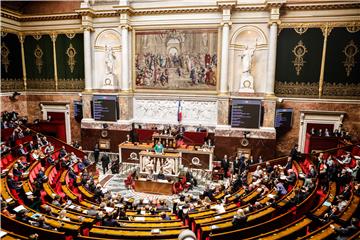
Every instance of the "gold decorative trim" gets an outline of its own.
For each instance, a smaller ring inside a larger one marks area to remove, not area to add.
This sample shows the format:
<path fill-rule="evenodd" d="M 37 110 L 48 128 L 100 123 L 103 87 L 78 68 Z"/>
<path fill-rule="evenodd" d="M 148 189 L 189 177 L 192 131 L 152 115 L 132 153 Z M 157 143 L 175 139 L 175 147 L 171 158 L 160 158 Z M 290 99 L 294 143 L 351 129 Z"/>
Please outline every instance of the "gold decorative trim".
<path fill-rule="evenodd" d="M 301 40 L 300 40 L 296 46 L 294 47 L 292 51 L 295 56 L 295 58 L 292 62 L 295 68 L 297 75 L 299 76 L 302 69 L 302 68 L 306 62 L 303 58 L 306 53 L 308 52 L 305 46 Z"/>
<path fill-rule="evenodd" d="M 71 43 L 70 44 L 66 51 L 66 55 L 68 56 L 68 60 L 67 62 L 70 69 L 71 73 L 73 73 L 76 62 L 75 57 L 76 53 L 77 54 L 76 50 Z"/>
<path fill-rule="evenodd" d="M 360 4 L 359 3 L 351 2 L 349 3 L 331 3 L 325 4 L 327 3 L 317 4 L 293 4 L 285 4 L 285 9 L 288 10 L 321 10 L 340 9 L 356 9 L 360 8 Z"/>
<path fill-rule="evenodd" d="M 297 82 L 282 82 L 276 81 L 275 84 L 275 93 L 276 95 L 289 96 L 317 96 L 318 94 L 318 90 L 319 86 L 318 82 L 311 83 Z"/>
<path fill-rule="evenodd" d="M 8 33 L 9 32 L 1 31 L 1 37 L 6 37 Z"/>
<path fill-rule="evenodd" d="M 27 87 L 28 90 L 33 90 L 42 89 L 48 91 L 53 91 L 57 88 L 55 88 L 55 83 L 54 79 L 36 78 L 31 78 L 33 79 L 29 79 Z"/>
<path fill-rule="evenodd" d="M 344 84 L 340 83 L 336 84 L 337 83 L 325 83 L 324 86 L 323 96 L 346 96 L 359 97 L 360 95 L 360 83 L 354 84 L 356 83 L 348 83 Z"/>
<path fill-rule="evenodd" d="M 316 22 L 300 23 L 296 23 L 286 22 L 282 21 L 279 25 L 279 28 L 317 28 L 332 27 L 345 27 L 360 26 L 360 22 L 348 22 L 350 21 L 344 22 Z"/>
<path fill-rule="evenodd" d="M 34 55 L 36 59 L 35 61 L 36 67 L 37 65 L 37 69 L 39 73 L 40 74 L 41 74 L 43 63 L 42 59 L 43 53 L 42 49 L 37 45 L 34 51 Z"/>
<path fill-rule="evenodd" d="M 8 92 L 21 91 L 26 89 L 24 89 L 23 80 L 21 79 L 13 79 L 3 78 L 2 77 L 0 86 L 1 92 Z"/>
<path fill-rule="evenodd" d="M 8 73 L 8 68 L 10 64 L 10 62 L 8 56 L 9 56 L 10 52 L 9 48 L 6 46 L 4 42 L 2 42 L 1 49 L 1 63 L 4 65 L 5 73 Z"/>
<path fill-rule="evenodd" d="M 358 47 L 356 45 L 352 39 L 345 47 L 343 51 L 346 57 L 346 59 L 343 63 L 345 68 L 347 77 L 349 77 L 353 67 L 354 67 L 356 63 L 355 59 L 354 61 L 355 56 L 359 51 Z"/>
<path fill-rule="evenodd" d="M 352 23 L 347 26 L 346 27 L 347 31 L 350 33 L 355 33 L 359 31 L 360 29 L 360 23 L 356 23 L 354 22 Z"/>
<path fill-rule="evenodd" d="M 41 33 L 35 33 L 31 35 L 33 36 L 35 40 L 39 41 L 41 39 L 42 35 Z"/>
<path fill-rule="evenodd" d="M 293 29 L 295 30 L 295 32 L 300 35 L 304 34 L 308 29 L 308 27 L 297 27 Z"/>
<path fill-rule="evenodd" d="M 76 33 L 74 32 L 68 32 L 70 33 L 65 33 L 65 34 L 69 39 L 73 39 L 76 35 Z"/>

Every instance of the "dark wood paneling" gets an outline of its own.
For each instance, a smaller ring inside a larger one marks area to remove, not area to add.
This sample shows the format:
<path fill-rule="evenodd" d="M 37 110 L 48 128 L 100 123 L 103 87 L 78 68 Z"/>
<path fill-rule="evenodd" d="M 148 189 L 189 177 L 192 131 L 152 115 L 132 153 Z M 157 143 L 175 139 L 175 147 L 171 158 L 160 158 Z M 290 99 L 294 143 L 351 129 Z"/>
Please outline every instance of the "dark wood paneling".
<path fill-rule="evenodd" d="M 249 139 L 249 144 L 246 148 L 251 148 L 254 160 L 257 160 L 258 156 L 261 155 L 264 161 L 265 160 L 271 159 L 275 157 L 275 153 L 276 139 Z M 242 138 L 232 137 L 223 137 L 215 136 L 215 158 L 221 160 L 226 153 L 228 156 L 235 156 L 237 152 L 237 148 L 242 148 L 241 143 Z"/>
<path fill-rule="evenodd" d="M 98 143 L 98 142 L 101 137 L 101 133 L 102 129 L 81 129 L 81 142 L 84 150 L 93 150 L 96 143 Z M 123 142 L 126 141 L 126 135 L 130 133 L 127 131 L 112 130 L 108 130 L 108 137 L 106 137 L 110 139 L 110 151 L 112 152 L 116 152 L 120 151 L 118 145 Z"/>

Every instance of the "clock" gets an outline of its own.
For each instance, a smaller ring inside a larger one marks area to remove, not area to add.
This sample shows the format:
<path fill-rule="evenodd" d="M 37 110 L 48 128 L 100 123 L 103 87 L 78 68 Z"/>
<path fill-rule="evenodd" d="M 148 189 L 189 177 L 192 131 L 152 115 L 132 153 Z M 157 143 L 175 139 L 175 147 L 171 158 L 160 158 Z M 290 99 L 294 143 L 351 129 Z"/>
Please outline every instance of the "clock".
<path fill-rule="evenodd" d="M 251 86 L 251 82 L 249 80 L 245 80 L 243 83 L 243 87 L 246 88 L 250 88 Z"/>
<path fill-rule="evenodd" d="M 102 130 L 101 133 L 101 137 L 106 138 L 108 135 L 108 131 L 106 130 Z"/>

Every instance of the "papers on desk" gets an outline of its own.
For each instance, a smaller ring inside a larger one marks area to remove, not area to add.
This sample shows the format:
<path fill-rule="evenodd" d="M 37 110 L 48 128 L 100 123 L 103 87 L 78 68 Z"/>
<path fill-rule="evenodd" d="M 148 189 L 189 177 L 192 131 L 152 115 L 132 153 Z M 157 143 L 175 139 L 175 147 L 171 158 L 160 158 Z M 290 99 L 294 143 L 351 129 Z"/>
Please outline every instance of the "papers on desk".
<path fill-rule="evenodd" d="M 212 231 L 214 229 L 218 229 L 218 226 L 214 225 L 211 226 Z"/>
<path fill-rule="evenodd" d="M 75 209 L 77 207 L 75 205 L 71 205 L 67 207 L 70 209 Z"/>
<path fill-rule="evenodd" d="M 122 208 L 125 206 L 122 204 L 115 204 L 115 207 Z"/>
<path fill-rule="evenodd" d="M 168 183 L 168 181 L 167 180 L 159 179 L 158 178 L 157 182 L 164 183 Z"/>
<path fill-rule="evenodd" d="M 145 210 L 141 210 L 140 213 L 141 215 L 145 215 L 146 211 Z"/>
<path fill-rule="evenodd" d="M 8 204 L 10 202 L 13 201 L 13 198 L 9 198 L 5 200 Z"/>
<path fill-rule="evenodd" d="M 32 195 L 34 193 L 30 192 L 26 192 L 25 194 L 28 196 Z"/>
<path fill-rule="evenodd" d="M 36 220 L 42 215 L 38 213 L 36 213 L 32 215 L 31 218 L 35 219 Z"/>
<path fill-rule="evenodd" d="M 220 217 L 222 216 L 216 216 L 213 218 L 218 219 L 222 218 Z"/>
<path fill-rule="evenodd" d="M 145 217 L 135 217 L 134 220 L 137 221 L 145 221 Z"/>
<path fill-rule="evenodd" d="M 267 197 L 273 199 L 275 198 L 275 195 L 271 194 L 268 194 Z"/>
<path fill-rule="evenodd" d="M 20 205 L 13 209 L 13 211 L 15 211 L 17 213 L 21 211 L 22 210 L 26 210 L 26 208 L 22 205 Z"/>
<path fill-rule="evenodd" d="M 116 209 L 109 207 L 104 207 L 105 211 L 108 213 L 110 213 L 114 211 Z"/>
<path fill-rule="evenodd" d="M 330 202 L 326 201 L 323 203 L 324 206 L 329 207 L 332 205 Z"/>
<path fill-rule="evenodd" d="M 0 238 L 1 238 L 8 234 L 8 233 L 0 230 Z"/>
<path fill-rule="evenodd" d="M 160 229 L 152 229 L 151 232 L 153 234 L 159 234 L 160 233 Z"/>

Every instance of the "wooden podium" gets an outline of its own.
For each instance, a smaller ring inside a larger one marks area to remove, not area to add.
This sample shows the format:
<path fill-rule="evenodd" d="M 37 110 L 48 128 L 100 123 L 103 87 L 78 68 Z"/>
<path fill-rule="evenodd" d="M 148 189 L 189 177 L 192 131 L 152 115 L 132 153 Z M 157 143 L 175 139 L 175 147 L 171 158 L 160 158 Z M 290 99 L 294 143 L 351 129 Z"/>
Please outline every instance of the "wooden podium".
<path fill-rule="evenodd" d="M 174 136 L 170 135 L 153 134 L 152 140 L 153 140 L 154 145 L 155 145 L 157 141 L 160 141 L 164 148 L 176 148 L 176 140 Z"/>

